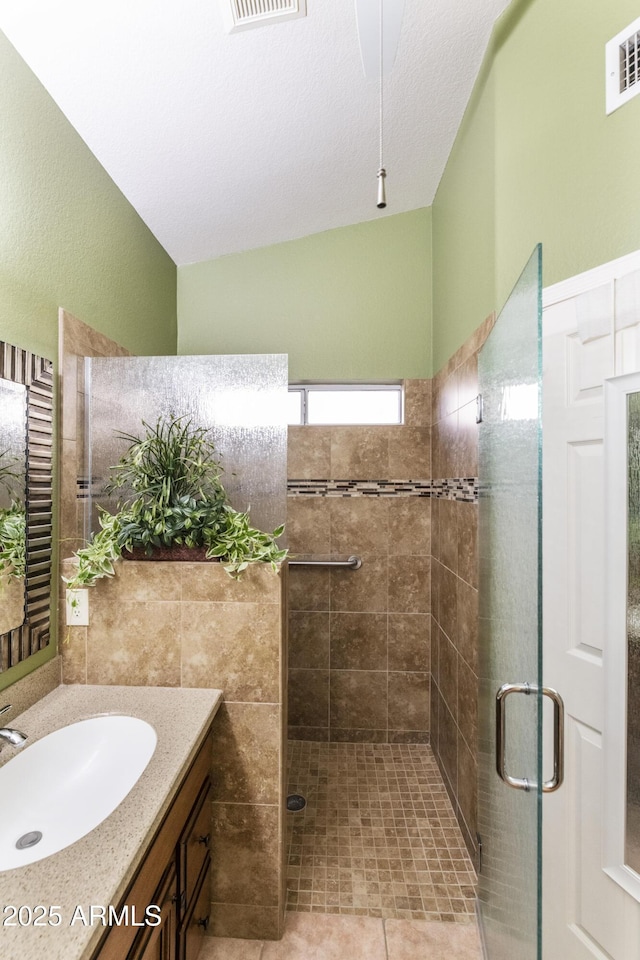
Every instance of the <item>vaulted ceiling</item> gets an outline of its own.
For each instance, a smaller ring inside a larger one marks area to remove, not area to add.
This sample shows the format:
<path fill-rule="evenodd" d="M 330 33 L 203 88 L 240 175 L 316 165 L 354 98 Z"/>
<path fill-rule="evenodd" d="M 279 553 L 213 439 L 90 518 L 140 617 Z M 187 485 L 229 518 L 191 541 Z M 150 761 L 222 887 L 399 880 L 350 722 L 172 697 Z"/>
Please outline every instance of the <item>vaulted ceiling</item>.
<path fill-rule="evenodd" d="M 0 26 L 126 197 L 178 265 L 199 261 L 431 205 L 495 22 L 510 0 L 406 0 L 396 62 L 385 82 L 385 158 L 388 204 L 384 212 L 376 209 L 378 154 L 378 84 L 363 75 L 353 0 L 307 0 L 307 16 L 233 34 L 226 34 L 219 0 L 57 0 L 0 0 Z"/>

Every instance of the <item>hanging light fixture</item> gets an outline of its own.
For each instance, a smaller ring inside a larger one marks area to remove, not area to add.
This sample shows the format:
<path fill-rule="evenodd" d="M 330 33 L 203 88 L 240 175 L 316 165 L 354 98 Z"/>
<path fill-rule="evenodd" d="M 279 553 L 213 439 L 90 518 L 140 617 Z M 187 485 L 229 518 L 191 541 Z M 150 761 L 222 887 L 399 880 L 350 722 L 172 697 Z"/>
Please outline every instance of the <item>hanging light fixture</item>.
<path fill-rule="evenodd" d="M 386 172 L 384 167 L 383 152 L 383 77 L 384 73 L 383 64 L 383 0 L 379 0 L 379 69 L 380 73 L 379 78 L 379 168 L 377 176 L 378 181 L 377 202 L 378 209 L 384 209 L 386 206 L 386 192 L 385 188 Z"/>
<path fill-rule="evenodd" d="M 364 73 L 367 78 L 377 79 L 379 83 L 379 161 L 377 177 L 377 207 L 383 210 L 386 206 L 386 169 L 384 165 L 384 76 L 390 73 L 394 63 L 400 34 L 404 4 L 404 0 L 368 0 L 355 0 L 358 32 Z"/>

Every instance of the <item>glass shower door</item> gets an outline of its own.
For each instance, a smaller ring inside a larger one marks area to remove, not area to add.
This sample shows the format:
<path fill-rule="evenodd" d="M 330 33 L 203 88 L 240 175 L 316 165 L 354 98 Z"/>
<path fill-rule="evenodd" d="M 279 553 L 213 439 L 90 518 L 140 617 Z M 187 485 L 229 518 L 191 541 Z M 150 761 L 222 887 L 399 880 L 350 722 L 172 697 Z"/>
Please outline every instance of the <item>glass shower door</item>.
<path fill-rule="evenodd" d="M 542 795 L 541 730 L 541 434 L 540 410 L 541 358 L 541 247 L 537 246 L 479 355 L 479 387 L 482 400 L 482 418 L 479 428 L 479 665 L 480 677 L 478 826 L 482 853 L 478 892 L 484 939 L 488 960 L 540 960 L 541 874 L 541 799 Z"/>

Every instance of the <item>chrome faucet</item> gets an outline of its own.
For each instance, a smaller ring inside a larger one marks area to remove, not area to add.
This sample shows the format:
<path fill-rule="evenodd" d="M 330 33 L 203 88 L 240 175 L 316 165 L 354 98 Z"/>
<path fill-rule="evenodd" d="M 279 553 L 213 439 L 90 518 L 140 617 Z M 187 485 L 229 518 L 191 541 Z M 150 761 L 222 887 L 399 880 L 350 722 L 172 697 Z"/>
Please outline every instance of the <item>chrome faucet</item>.
<path fill-rule="evenodd" d="M 15 747 L 19 747 L 23 746 L 28 736 L 18 730 L 11 728 L 0 728 L 0 750 L 3 741 L 10 744 Z M 11 709 L 11 705 L 7 705 L 4 707 L 0 708 L 0 715 Z"/>

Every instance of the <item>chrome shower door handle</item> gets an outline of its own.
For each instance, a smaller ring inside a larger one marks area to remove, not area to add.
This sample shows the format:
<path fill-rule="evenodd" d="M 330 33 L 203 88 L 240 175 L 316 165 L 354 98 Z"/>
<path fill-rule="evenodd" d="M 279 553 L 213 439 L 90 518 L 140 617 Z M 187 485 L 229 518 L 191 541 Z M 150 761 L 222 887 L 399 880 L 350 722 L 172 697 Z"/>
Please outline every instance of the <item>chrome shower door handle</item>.
<path fill-rule="evenodd" d="M 537 692 L 538 688 L 534 685 L 527 683 L 506 683 L 501 686 L 496 695 L 496 770 L 501 779 L 512 788 L 527 791 L 536 786 L 535 782 L 525 778 L 511 777 L 506 770 L 505 752 L 506 748 L 506 699 L 513 693 L 529 695 Z M 552 700 L 554 707 L 554 755 L 553 776 L 550 780 L 543 782 L 542 790 L 546 793 L 554 792 L 561 786 L 564 776 L 564 704 L 559 694 L 553 688 L 543 687 L 542 694 Z"/>
<path fill-rule="evenodd" d="M 509 695 L 516 693 L 530 695 L 533 688 L 529 683 L 506 683 L 501 686 L 496 695 L 496 769 L 499 776 L 507 785 L 515 789 L 529 791 L 533 783 L 526 778 L 511 777 L 506 770 L 505 752 L 506 748 L 506 701 Z"/>

